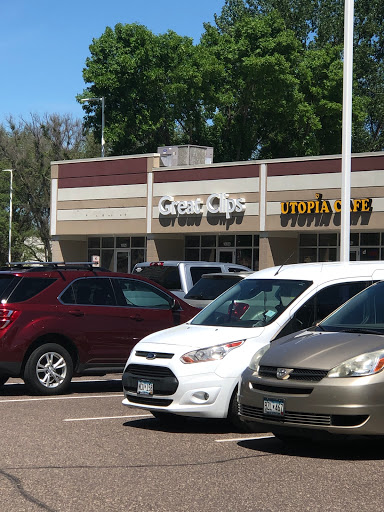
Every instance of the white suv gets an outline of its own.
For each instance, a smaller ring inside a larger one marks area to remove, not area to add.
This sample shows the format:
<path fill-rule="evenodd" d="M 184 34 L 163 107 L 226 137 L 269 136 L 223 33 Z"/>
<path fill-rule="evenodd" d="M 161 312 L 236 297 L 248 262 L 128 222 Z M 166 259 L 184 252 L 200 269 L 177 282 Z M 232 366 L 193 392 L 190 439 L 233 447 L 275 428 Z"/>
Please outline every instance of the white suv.
<path fill-rule="evenodd" d="M 351 297 L 375 281 L 384 278 L 384 262 L 375 262 L 327 263 L 316 263 L 289 265 L 261 270 L 240 281 L 216 299 L 187 323 L 149 335 L 143 339 L 134 347 L 128 360 L 123 374 L 124 404 L 151 411 L 155 416 L 170 419 L 176 415 L 212 418 L 229 418 L 237 428 L 240 424 L 237 411 L 237 387 L 240 376 L 255 352 L 261 347 L 277 338 L 308 327 L 321 320 Z"/>

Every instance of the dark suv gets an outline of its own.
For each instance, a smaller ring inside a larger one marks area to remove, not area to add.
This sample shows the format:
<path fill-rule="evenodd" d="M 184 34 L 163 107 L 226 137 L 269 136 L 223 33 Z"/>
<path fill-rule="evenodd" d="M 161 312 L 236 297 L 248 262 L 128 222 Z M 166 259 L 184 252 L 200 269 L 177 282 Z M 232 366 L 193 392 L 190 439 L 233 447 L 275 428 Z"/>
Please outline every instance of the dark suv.
<path fill-rule="evenodd" d="M 97 375 L 122 371 L 133 346 L 149 333 L 183 323 L 199 312 L 160 286 L 141 277 L 98 269 L 89 264 L 71 264 L 51 263 L 46 264 L 17 264 L 0 273 L 0 384 L 4 384 L 9 377 L 22 377 L 33 393 L 54 395 L 64 392 L 70 384 L 72 376 Z"/>

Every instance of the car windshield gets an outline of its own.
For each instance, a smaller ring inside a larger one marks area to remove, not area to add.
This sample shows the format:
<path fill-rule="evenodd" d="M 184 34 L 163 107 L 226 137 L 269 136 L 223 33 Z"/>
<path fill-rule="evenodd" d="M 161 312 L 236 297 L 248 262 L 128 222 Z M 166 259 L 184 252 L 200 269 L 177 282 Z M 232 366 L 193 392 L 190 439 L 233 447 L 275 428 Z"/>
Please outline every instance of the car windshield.
<path fill-rule="evenodd" d="M 311 285 L 312 281 L 277 279 L 244 279 L 225 292 L 200 312 L 190 323 L 197 325 L 206 325 L 236 327 L 262 327 L 271 323 L 300 295 Z"/>
<path fill-rule="evenodd" d="M 379 282 L 367 288 L 355 296 L 321 322 L 315 330 L 357 332 L 384 334 L 384 282 Z"/>
<path fill-rule="evenodd" d="M 191 289 L 185 296 L 186 299 L 212 300 L 216 298 L 229 288 L 235 284 L 243 278 L 240 277 L 212 277 L 206 278 L 202 277 Z"/>

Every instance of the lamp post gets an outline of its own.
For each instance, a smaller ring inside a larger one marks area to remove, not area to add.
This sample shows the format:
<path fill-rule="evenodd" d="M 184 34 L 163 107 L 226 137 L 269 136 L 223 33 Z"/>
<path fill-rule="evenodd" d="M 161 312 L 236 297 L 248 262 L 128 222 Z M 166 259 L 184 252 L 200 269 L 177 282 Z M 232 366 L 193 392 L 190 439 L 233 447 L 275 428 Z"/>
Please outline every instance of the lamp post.
<path fill-rule="evenodd" d="M 343 103 L 342 126 L 342 171 L 341 202 L 341 222 L 340 245 L 340 261 L 348 262 L 350 258 L 350 212 L 351 180 L 351 144 L 352 122 L 352 90 L 353 68 L 353 42 L 354 20 L 354 0 L 345 0 L 344 21 L 344 53 L 343 76 Z"/>
<path fill-rule="evenodd" d="M 104 131 L 105 119 L 104 112 L 105 102 L 105 98 L 104 96 L 99 98 L 98 97 L 86 98 L 81 99 L 80 101 L 84 103 L 84 102 L 95 101 L 100 101 L 101 103 L 101 110 L 102 108 L 101 117 L 101 156 L 104 157 L 105 155 L 105 148 Z"/>
<path fill-rule="evenodd" d="M 9 204 L 9 240 L 8 259 L 9 264 L 11 261 L 11 255 L 12 233 L 12 211 L 13 189 L 13 169 L 4 169 L 3 172 L 9 172 L 10 174 L 10 183 Z"/>

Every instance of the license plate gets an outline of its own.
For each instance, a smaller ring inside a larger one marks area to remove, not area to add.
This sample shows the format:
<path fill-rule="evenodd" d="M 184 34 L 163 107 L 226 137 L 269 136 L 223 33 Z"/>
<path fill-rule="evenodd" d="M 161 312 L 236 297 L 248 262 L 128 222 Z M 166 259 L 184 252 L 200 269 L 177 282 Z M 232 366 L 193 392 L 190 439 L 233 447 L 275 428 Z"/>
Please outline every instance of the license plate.
<path fill-rule="evenodd" d="M 264 397 L 264 414 L 267 415 L 271 415 L 276 416 L 283 417 L 285 412 L 285 407 L 284 400 L 282 399 L 277 399 Z"/>
<path fill-rule="evenodd" d="M 145 380 L 138 380 L 137 389 L 137 394 L 144 395 L 153 395 L 153 391 L 154 385 L 153 387 L 153 382 Z"/>

